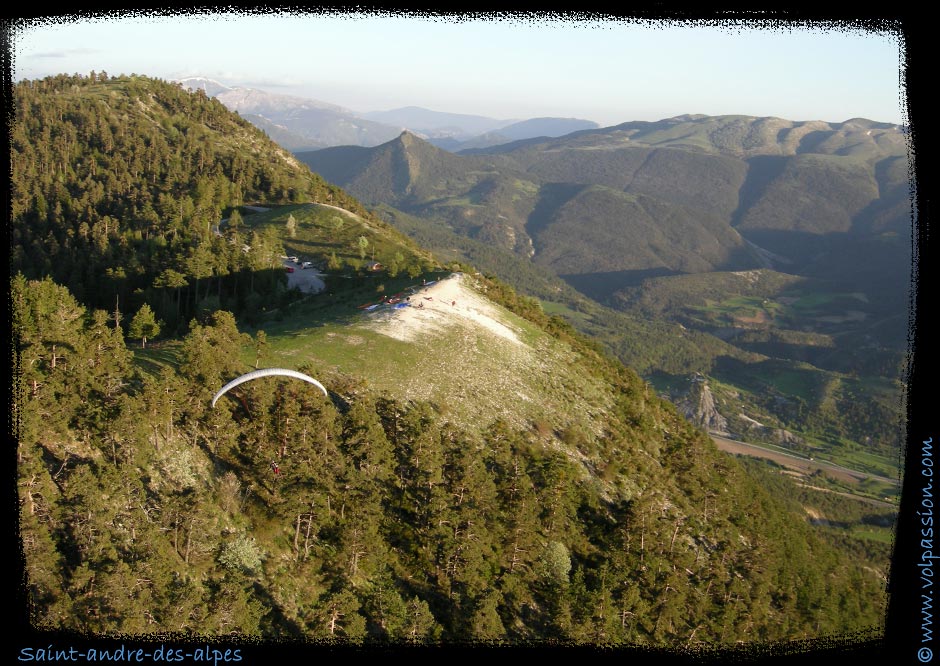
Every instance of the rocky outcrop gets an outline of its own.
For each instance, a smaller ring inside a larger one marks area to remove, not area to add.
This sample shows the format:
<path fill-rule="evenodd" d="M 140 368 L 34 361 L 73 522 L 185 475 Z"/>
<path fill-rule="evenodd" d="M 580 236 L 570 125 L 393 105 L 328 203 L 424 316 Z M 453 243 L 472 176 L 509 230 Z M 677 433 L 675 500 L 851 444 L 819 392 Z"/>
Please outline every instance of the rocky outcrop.
<path fill-rule="evenodd" d="M 774 435 L 779 443 L 785 446 L 796 445 L 800 445 L 804 444 L 803 438 L 787 430 L 778 428 L 773 430 Z"/>
<path fill-rule="evenodd" d="M 682 414 L 692 423 L 710 432 L 722 435 L 728 435 L 728 424 L 726 419 L 718 412 L 713 394 L 705 377 L 697 374 L 690 379 L 689 392 L 676 404 Z"/>

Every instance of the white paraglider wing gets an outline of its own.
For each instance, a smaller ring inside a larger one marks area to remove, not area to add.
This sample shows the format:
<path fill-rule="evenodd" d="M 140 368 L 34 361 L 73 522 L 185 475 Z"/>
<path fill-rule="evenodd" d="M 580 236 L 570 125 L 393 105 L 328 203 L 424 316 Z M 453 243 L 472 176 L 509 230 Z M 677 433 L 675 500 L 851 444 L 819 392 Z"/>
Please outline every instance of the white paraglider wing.
<path fill-rule="evenodd" d="M 234 379 L 223 386 L 214 396 L 212 402 L 213 408 L 219 399 L 229 390 L 241 384 L 261 377 L 272 376 L 284 376 L 299 379 L 315 385 L 323 392 L 324 396 L 329 397 L 327 391 L 323 385 L 315 379 L 303 373 L 289 369 L 277 368 L 266 368 L 252 371 Z"/>

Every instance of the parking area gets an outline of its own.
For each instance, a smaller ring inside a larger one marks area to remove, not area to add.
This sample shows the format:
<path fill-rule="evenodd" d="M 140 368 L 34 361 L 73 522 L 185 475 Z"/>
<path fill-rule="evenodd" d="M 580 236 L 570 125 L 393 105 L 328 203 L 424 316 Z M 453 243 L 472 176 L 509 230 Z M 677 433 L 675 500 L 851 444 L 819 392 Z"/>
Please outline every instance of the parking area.
<path fill-rule="evenodd" d="M 288 288 L 296 288 L 305 293 L 319 293 L 325 289 L 325 283 L 322 278 L 323 276 L 313 266 L 311 262 L 306 262 L 300 263 L 296 257 L 283 257 L 282 260 L 283 265 L 288 272 Z M 307 264 L 306 268 L 303 267 L 303 263 Z"/>

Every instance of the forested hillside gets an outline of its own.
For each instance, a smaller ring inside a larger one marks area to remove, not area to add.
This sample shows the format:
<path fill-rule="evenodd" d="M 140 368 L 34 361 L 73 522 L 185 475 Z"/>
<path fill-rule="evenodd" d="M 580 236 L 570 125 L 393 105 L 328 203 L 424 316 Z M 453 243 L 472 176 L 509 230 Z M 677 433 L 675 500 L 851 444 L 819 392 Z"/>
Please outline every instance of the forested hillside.
<path fill-rule="evenodd" d="M 234 311 L 261 309 L 266 298 L 278 298 L 276 284 L 283 282 L 281 238 L 271 228 L 266 232 L 244 226 L 240 206 L 261 201 L 268 205 L 307 202 L 329 203 L 370 218 L 360 203 L 314 174 L 249 123 L 200 91 L 192 93 L 175 84 L 138 77 L 109 77 L 104 73 L 87 77 L 65 76 L 23 82 L 15 87 L 16 122 L 12 125 L 11 269 L 28 277 L 50 276 L 88 306 L 132 312 L 148 301 L 171 331 L 182 331 L 196 312 L 221 307 Z M 418 261 L 414 245 L 387 225 L 373 218 L 374 233 L 391 238 Z"/>
<path fill-rule="evenodd" d="M 538 356 L 526 400 L 534 406 L 558 404 L 590 421 L 591 429 L 532 420 L 521 406 L 518 419 L 458 420 L 442 402 L 404 397 L 415 370 L 388 355 L 419 354 L 447 369 L 445 350 L 458 339 L 471 360 L 497 355 L 491 332 L 466 328 L 380 346 L 361 326 L 359 304 L 440 276 L 441 262 L 310 171 L 218 103 L 157 79 L 92 74 L 18 83 L 13 140 L 13 392 L 20 530 L 31 619 L 35 627 L 117 635 L 163 634 L 421 643 L 489 640 L 678 646 L 797 640 L 839 634 L 877 635 L 883 625 L 888 549 L 823 532 L 807 518 L 830 505 L 724 453 L 629 369 L 532 299 L 464 264 L 475 297 L 521 329 L 517 345 Z M 278 364 L 317 375 L 330 396 L 271 378 L 257 380 L 214 408 L 211 399 L 221 385 L 274 356 Z M 294 246 L 325 262 L 326 293 L 307 295 L 286 288 L 282 257 Z M 528 369 L 506 365 L 481 377 L 466 376 L 460 401 L 491 394 Z M 145 306 L 155 314 L 146 347 L 133 323 Z M 364 260 L 372 251 L 393 269 L 377 277 Z M 337 205 L 354 215 L 333 219 L 309 201 Z M 249 202 L 271 210 L 251 216 Z M 383 388 L 369 378 L 385 372 Z"/>

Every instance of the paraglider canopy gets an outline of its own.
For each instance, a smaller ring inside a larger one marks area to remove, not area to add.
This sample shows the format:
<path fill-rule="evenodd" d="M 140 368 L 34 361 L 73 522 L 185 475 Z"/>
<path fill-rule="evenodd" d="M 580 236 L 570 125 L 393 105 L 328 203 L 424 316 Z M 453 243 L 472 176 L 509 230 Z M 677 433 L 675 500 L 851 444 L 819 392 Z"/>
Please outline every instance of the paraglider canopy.
<path fill-rule="evenodd" d="M 319 388 L 323 392 L 324 396 L 329 397 L 327 391 L 323 385 L 315 379 L 303 373 L 289 369 L 277 368 L 266 368 L 252 371 L 234 379 L 223 386 L 214 396 L 212 402 L 212 406 L 215 407 L 217 401 L 227 392 L 231 389 L 241 384 L 261 377 L 272 376 L 281 376 L 290 377 L 302 380 L 312 384 Z"/>

